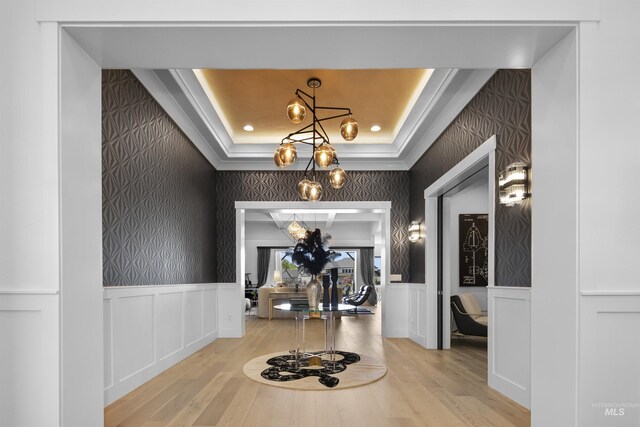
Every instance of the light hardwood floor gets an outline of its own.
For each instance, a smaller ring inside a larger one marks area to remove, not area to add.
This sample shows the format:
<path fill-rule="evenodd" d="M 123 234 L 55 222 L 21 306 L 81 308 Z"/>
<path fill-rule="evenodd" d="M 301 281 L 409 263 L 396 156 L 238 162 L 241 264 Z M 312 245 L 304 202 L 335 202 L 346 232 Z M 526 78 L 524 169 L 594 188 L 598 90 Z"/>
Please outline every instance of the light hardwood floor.
<path fill-rule="evenodd" d="M 336 322 L 337 348 L 373 356 L 387 364 L 388 372 L 381 380 L 365 386 L 342 390 L 316 391 L 297 391 L 260 384 L 245 377 L 241 369 L 247 361 L 257 356 L 291 348 L 294 341 L 293 319 L 264 320 L 253 317 L 246 317 L 246 336 L 240 339 L 219 339 L 105 408 L 105 426 L 350 426 L 530 426 L 530 412 L 487 386 L 486 368 L 487 364 L 486 339 L 454 338 L 452 349 L 443 351 L 427 350 L 407 339 L 382 339 L 380 335 L 380 316 L 361 315 L 357 317 L 344 317 Z M 315 319 L 307 322 L 307 343 L 307 349 L 322 348 L 322 321 Z"/>

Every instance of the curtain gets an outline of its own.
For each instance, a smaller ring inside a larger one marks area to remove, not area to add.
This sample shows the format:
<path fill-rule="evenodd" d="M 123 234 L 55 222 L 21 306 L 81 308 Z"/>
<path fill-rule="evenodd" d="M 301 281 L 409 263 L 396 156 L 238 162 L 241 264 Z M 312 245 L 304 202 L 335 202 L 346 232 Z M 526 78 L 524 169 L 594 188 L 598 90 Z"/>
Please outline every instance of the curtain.
<path fill-rule="evenodd" d="M 271 254 L 271 248 L 267 247 L 258 247 L 257 251 L 258 287 L 262 286 L 267 282 L 267 278 L 269 269 Z"/>
<path fill-rule="evenodd" d="M 377 305 L 377 296 L 375 288 L 374 273 L 374 248 L 360 248 L 360 273 L 363 281 L 365 285 L 369 285 L 373 288 L 368 301 L 371 305 Z"/>

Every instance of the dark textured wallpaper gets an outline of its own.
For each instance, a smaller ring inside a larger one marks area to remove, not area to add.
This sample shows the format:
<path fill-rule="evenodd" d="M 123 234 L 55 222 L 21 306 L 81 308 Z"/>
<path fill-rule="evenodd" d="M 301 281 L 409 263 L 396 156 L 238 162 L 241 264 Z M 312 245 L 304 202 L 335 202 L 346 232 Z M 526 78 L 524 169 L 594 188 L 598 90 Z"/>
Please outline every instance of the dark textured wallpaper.
<path fill-rule="evenodd" d="M 529 70 L 499 70 L 494 75 L 410 170 L 410 220 L 422 220 L 424 216 L 424 190 L 495 133 L 497 138 L 496 159 L 496 175 L 512 162 L 522 161 L 531 166 L 531 78 Z M 527 199 L 523 204 L 510 207 L 499 205 L 496 188 L 495 273 L 496 286 L 531 286 L 531 199 Z M 424 283 L 424 241 L 410 245 L 410 282 Z"/>
<path fill-rule="evenodd" d="M 122 70 L 104 70 L 102 77 L 103 274 L 103 285 L 111 286 L 216 282 L 216 171 L 168 116 L 130 71 Z"/>
<path fill-rule="evenodd" d="M 235 227 L 235 201 L 300 201 L 295 187 L 303 175 L 298 171 L 218 171 L 217 178 L 218 274 L 219 282 L 235 282 L 235 260 L 236 256 Z M 409 267 L 409 250 L 407 236 L 409 209 L 409 176 L 407 171 L 347 171 L 348 177 L 347 183 L 339 190 L 335 190 L 328 185 L 326 173 L 317 179 L 323 186 L 323 201 L 392 201 L 391 220 L 391 272 L 408 277 Z"/>

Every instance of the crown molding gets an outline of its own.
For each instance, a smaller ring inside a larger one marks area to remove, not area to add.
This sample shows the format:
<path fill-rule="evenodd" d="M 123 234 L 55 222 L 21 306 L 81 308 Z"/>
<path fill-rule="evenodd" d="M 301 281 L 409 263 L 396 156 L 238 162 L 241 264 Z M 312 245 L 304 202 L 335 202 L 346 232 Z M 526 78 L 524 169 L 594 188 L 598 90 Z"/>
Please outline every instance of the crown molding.
<path fill-rule="evenodd" d="M 441 95 L 455 76 L 458 70 L 452 69 L 435 69 L 432 73 L 429 79 L 397 134 L 394 143 L 399 153 L 403 152 L 419 130 L 422 124 L 428 117 L 439 103 L 438 101 Z"/>
<path fill-rule="evenodd" d="M 341 161 L 340 165 L 349 173 L 349 171 L 386 170 L 398 170 L 400 171 L 409 169 L 403 160 L 398 160 L 379 158 L 366 160 L 361 159 L 357 161 Z M 242 159 L 230 160 L 223 162 L 222 165 L 218 170 L 239 171 L 255 171 L 278 170 L 275 166 L 272 159 L 270 158 L 266 160 Z M 306 166 L 306 162 L 299 161 L 283 170 L 303 171 Z M 317 170 L 322 173 L 322 169 Z"/>
<path fill-rule="evenodd" d="M 493 69 L 467 70 L 456 70 L 443 77 L 442 84 L 432 88 L 437 92 L 433 94 L 434 102 L 425 110 L 425 114 L 420 123 L 420 127 L 412 135 L 411 145 L 405 151 L 403 158 L 409 169 L 413 166 L 442 133 L 447 128 L 492 76 L 497 70 Z"/>
<path fill-rule="evenodd" d="M 133 73 L 152 96 L 185 134 L 209 162 L 217 169 L 222 168 L 222 157 L 219 151 L 219 145 L 211 143 L 211 133 L 206 129 L 201 128 L 203 123 L 192 120 L 193 115 L 188 113 L 187 105 L 180 102 L 181 94 L 181 90 L 171 86 L 175 80 L 168 79 L 166 75 L 168 71 L 164 70 L 132 69 Z"/>
<path fill-rule="evenodd" d="M 493 74 L 496 70 L 473 70 L 439 69 L 434 71 L 428 82 L 416 101 L 392 144 L 343 143 L 338 146 L 341 164 L 346 170 L 408 170 L 432 144 Z M 272 159 L 275 144 L 234 144 L 224 125 L 192 70 L 133 70 L 135 75 L 214 167 L 219 170 L 276 170 Z M 290 170 L 303 170 L 307 162 L 297 162 Z"/>

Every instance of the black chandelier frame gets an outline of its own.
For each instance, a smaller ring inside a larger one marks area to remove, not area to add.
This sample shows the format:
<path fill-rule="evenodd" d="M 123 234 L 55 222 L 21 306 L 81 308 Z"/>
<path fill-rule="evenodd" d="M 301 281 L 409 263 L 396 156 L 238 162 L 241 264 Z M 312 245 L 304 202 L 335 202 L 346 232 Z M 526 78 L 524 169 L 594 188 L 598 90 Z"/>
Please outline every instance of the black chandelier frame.
<path fill-rule="evenodd" d="M 312 123 L 303 127 L 296 131 L 289 134 L 282 139 L 280 145 L 287 143 L 302 143 L 313 147 L 311 157 L 304 171 L 304 178 L 307 178 L 311 166 L 311 177 L 315 181 L 316 164 L 315 157 L 315 153 L 318 148 L 325 145 L 331 146 L 330 139 L 321 122 L 344 117 L 351 117 L 352 113 L 351 108 L 341 107 L 319 106 L 316 103 L 315 89 L 321 86 L 321 81 L 317 78 L 309 78 L 306 85 L 313 89 L 313 96 L 300 89 L 296 89 L 295 94 L 305 105 L 312 112 Z M 346 111 L 345 113 L 333 115 L 328 117 L 318 118 L 315 110 Z M 336 151 L 333 148 L 333 159 L 332 164 L 338 166 L 340 165 Z M 297 135 L 304 135 L 310 134 L 311 135 L 298 139 L 293 137 Z M 315 142 L 319 139 L 320 143 Z"/>

